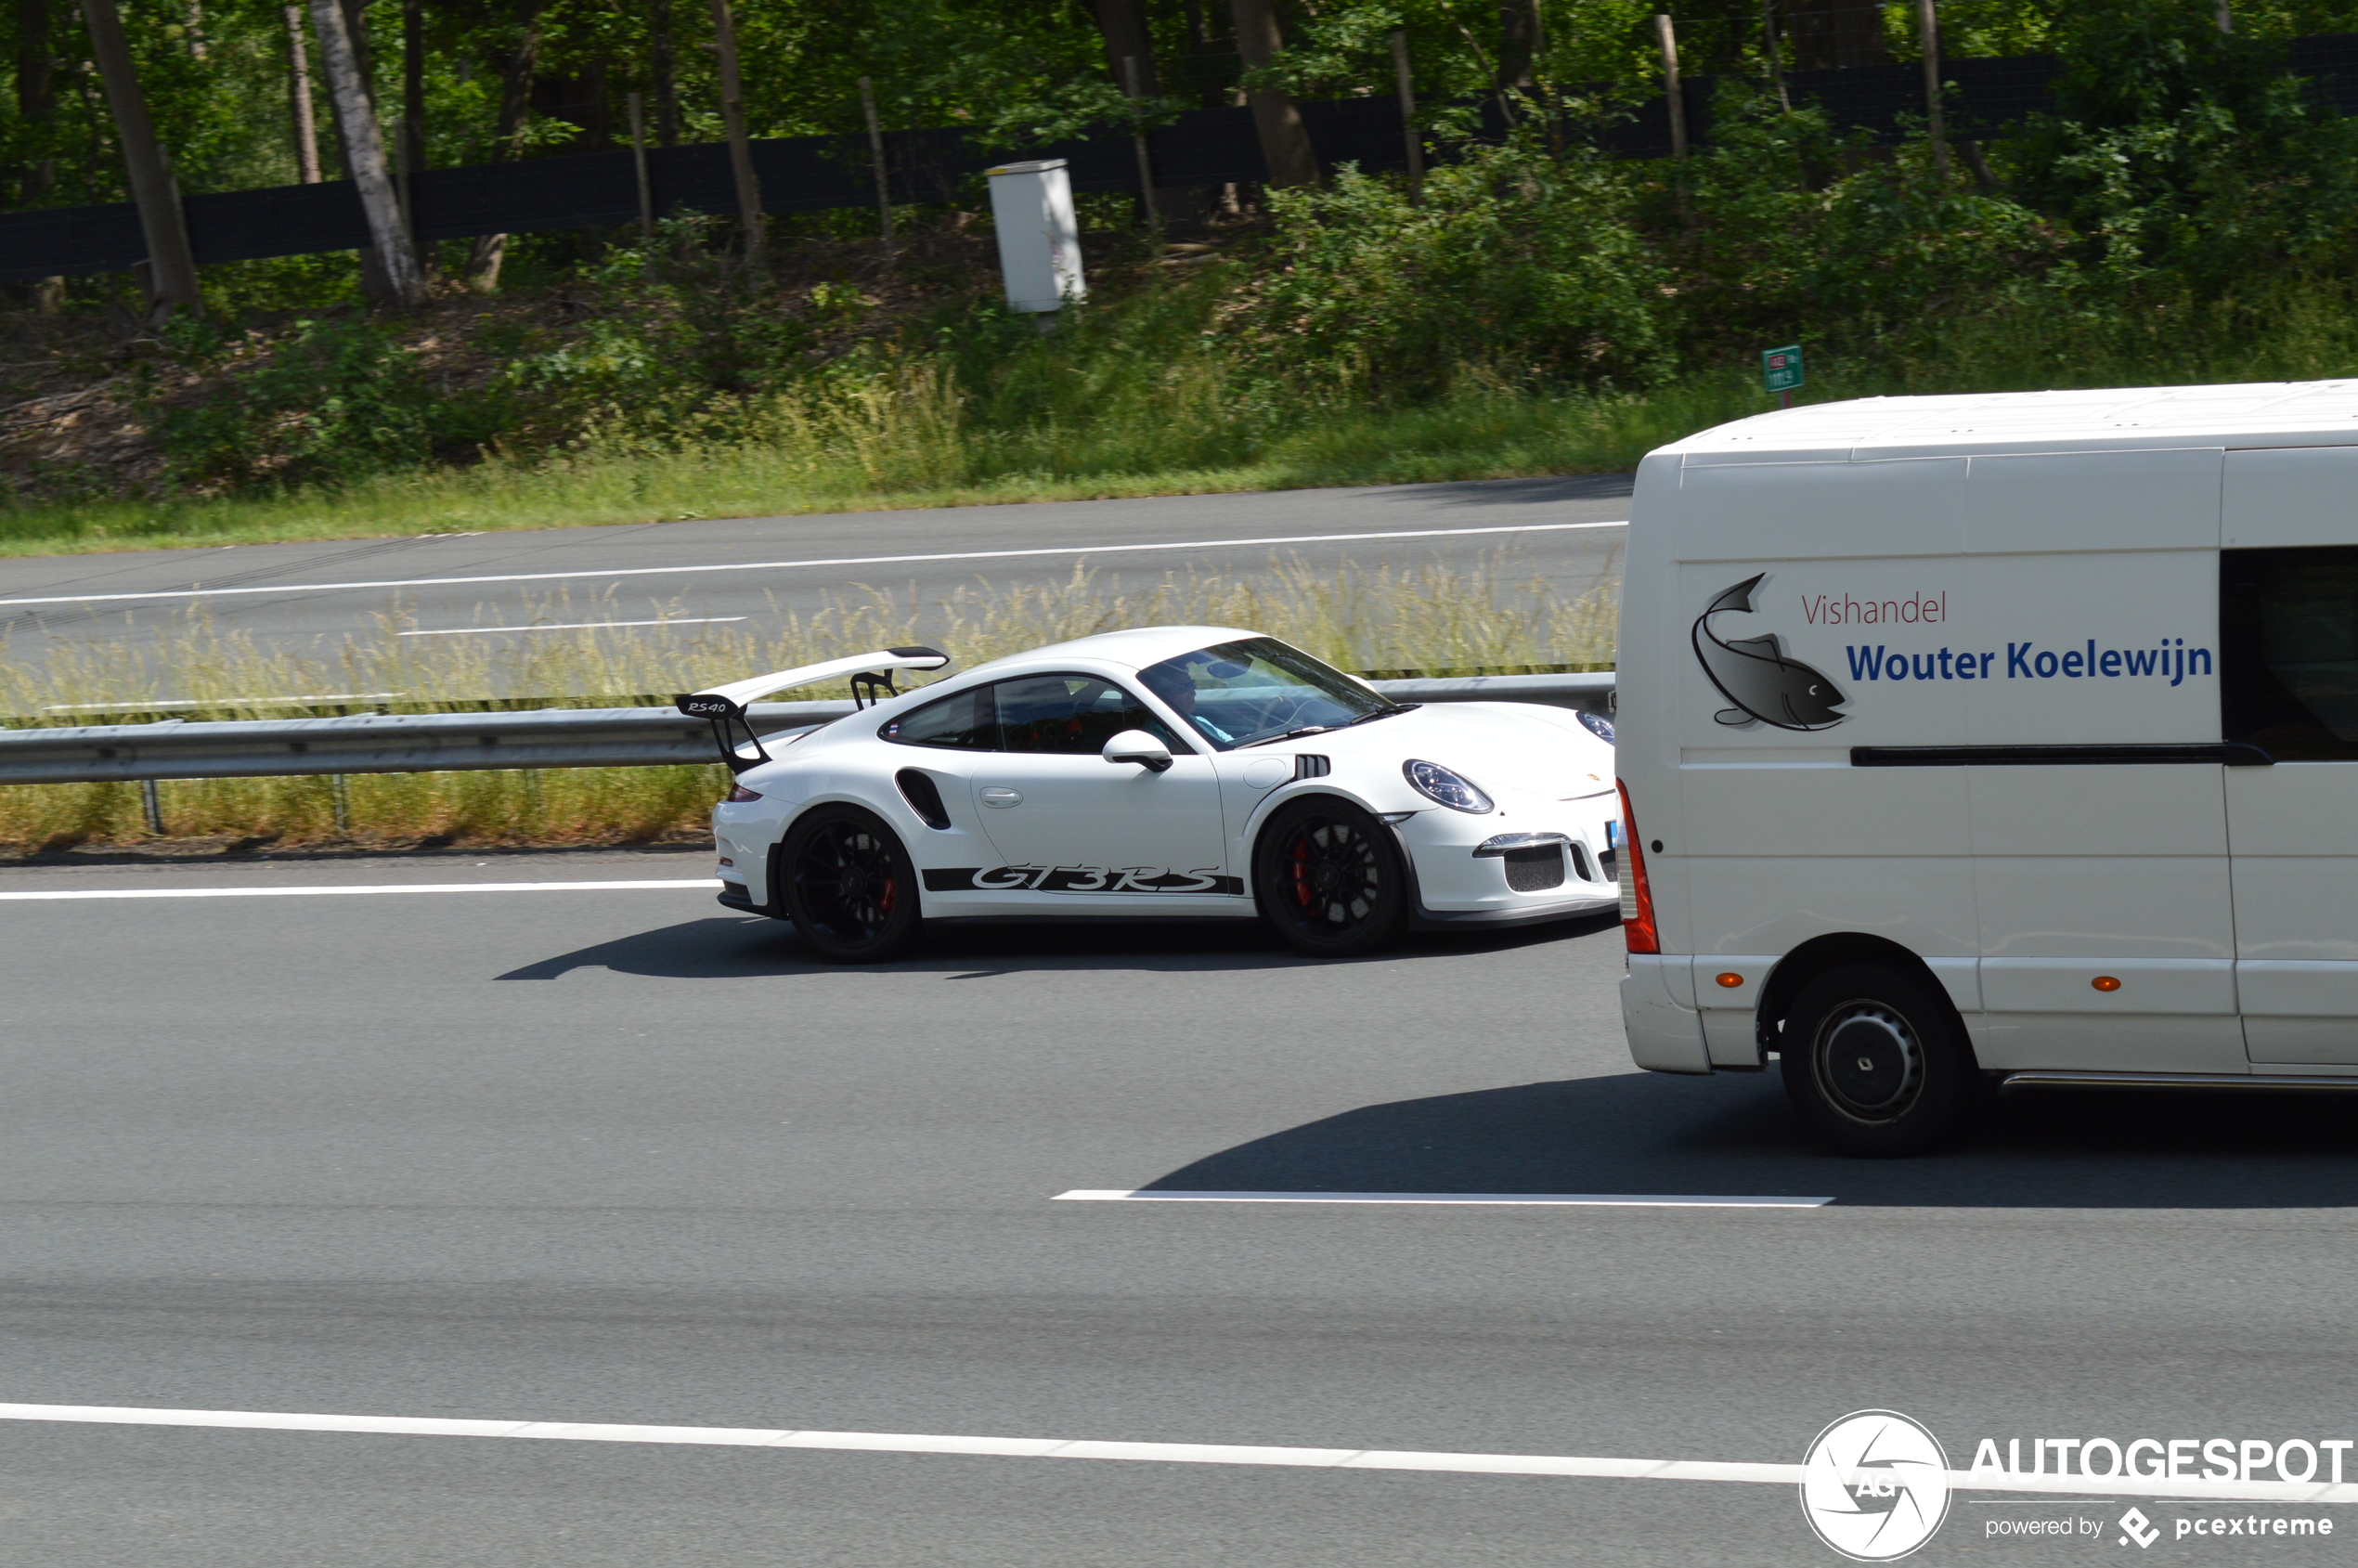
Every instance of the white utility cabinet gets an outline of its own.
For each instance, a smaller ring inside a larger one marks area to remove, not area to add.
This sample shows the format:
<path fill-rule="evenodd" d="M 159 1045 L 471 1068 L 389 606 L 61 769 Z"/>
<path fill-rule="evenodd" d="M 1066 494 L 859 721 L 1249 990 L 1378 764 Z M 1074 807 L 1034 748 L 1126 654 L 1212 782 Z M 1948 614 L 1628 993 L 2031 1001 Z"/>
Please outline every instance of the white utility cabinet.
<path fill-rule="evenodd" d="M 1076 214 L 1065 160 L 1043 160 L 1001 165 L 987 170 L 1006 296 L 1011 309 L 1036 314 L 1053 313 L 1086 296 Z"/>

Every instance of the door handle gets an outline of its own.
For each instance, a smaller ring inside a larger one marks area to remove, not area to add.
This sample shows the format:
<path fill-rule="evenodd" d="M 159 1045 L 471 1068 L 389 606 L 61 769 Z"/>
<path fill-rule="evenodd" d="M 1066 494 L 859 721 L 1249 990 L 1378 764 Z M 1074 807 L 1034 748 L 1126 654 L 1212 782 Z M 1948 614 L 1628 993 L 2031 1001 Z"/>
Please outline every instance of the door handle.
<path fill-rule="evenodd" d="M 1021 793 L 1014 788 L 1003 786 L 986 786 L 979 791 L 979 797 L 984 806 L 993 808 L 1010 808 L 1019 805 L 1023 799 Z"/>

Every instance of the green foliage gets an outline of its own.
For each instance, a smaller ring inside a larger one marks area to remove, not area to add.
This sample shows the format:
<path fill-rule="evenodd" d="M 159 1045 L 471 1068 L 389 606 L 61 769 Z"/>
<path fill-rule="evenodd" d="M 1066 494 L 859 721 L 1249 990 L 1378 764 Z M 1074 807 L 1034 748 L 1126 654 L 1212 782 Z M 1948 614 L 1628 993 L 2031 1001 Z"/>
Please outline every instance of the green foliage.
<path fill-rule="evenodd" d="M 1473 147 L 1427 178 L 1422 204 L 1411 206 L 1400 183 L 1342 170 L 1331 187 L 1277 193 L 1271 201 L 1278 230 L 1263 276 L 1249 291 L 1236 320 L 1257 364 L 1298 386 L 1326 386 L 1333 395 L 1409 402 L 1472 374 L 1510 384 L 1601 388 L 1649 383 L 1668 369 L 1663 270 L 1634 227 L 1630 184 L 1592 153 L 1552 155 L 1528 136 L 1504 148 Z"/>
<path fill-rule="evenodd" d="M 2358 125 L 2313 100 L 2300 82 L 2285 71 L 2279 45 L 2218 31 L 2208 0 L 2089 0 L 2064 33 L 2058 114 L 2031 125 L 2006 158 L 2027 200 L 2080 233 L 2082 259 L 2120 285 L 2147 284 L 2214 294 L 2262 276 L 2331 266 L 2345 253 L 2358 221 Z"/>
<path fill-rule="evenodd" d="M 1682 199 L 1669 198 L 1670 249 L 1680 266 L 1681 314 L 1690 355 L 1735 356 L 1764 343 L 1810 336 L 1866 352 L 1894 337 L 1916 336 L 1949 317 L 2046 280 L 2061 260 L 2066 236 L 2023 202 L 1936 172 L 1928 147 L 1919 141 L 1880 157 L 1864 136 L 1837 136 L 1818 110 L 1783 112 L 1772 97 L 1723 92 L 1713 144 L 1688 162 Z"/>
<path fill-rule="evenodd" d="M 390 325 L 362 318 L 304 319 L 260 353 L 249 343 L 212 336 L 199 323 L 180 323 L 174 344 L 190 368 L 227 362 L 227 373 L 208 396 L 164 402 L 156 418 L 157 439 L 183 481 L 190 484 L 338 483 L 422 462 L 443 447 L 472 435 L 469 400 L 450 398 L 432 384 L 410 348 Z"/>

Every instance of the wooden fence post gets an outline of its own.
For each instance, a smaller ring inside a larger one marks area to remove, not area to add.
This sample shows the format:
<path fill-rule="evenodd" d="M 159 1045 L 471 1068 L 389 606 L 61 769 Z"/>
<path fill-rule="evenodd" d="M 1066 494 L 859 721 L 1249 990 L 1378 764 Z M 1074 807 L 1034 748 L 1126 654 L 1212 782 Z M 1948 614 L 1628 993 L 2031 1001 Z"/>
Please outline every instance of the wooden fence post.
<path fill-rule="evenodd" d="M 1151 159 L 1147 140 L 1143 129 L 1134 118 L 1133 140 L 1139 175 L 1142 208 L 1147 227 L 1160 235 L 1162 226 L 1155 194 Z M 1123 88 L 1133 109 L 1134 117 L 1144 96 L 1141 85 L 1140 62 L 1135 55 L 1122 58 Z"/>
<path fill-rule="evenodd" d="M 1673 158 L 1683 160 L 1688 152 L 1688 139 L 1681 88 L 1678 48 L 1673 20 L 1667 14 L 1657 14 L 1654 19 L 1664 71 L 1665 102 L 1669 120 Z"/>
<path fill-rule="evenodd" d="M 654 216 L 651 187 L 646 156 L 641 95 L 633 91 L 628 97 L 628 109 L 633 152 L 639 210 L 639 226 L 645 259 L 651 268 L 653 259 Z"/>
<path fill-rule="evenodd" d="M 870 77 L 863 75 L 858 79 L 863 113 L 869 137 L 874 178 L 879 213 L 885 259 L 888 266 L 894 263 L 895 237 L 886 148 Z"/>
<path fill-rule="evenodd" d="M 1949 158 L 1944 128 L 1937 0 L 1918 0 L 1918 27 L 1923 65 L 1926 108 L 1926 123 L 1936 176 L 1945 181 L 1949 173 Z"/>
<path fill-rule="evenodd" d="M 1420 205 L 1424 170 L 1420 136 L 1414 123 L 1416 106 L 1406 30 L 1395 30 L 1390 35 L 1395 71 L 1397 95 L 1402 118 L 1406 161 L 1408 201 L 1413 206 Z"/>
<path fill-rule="evenodd" d="M 744 114 L 736 41 L 729 0 L 710 0 L 715 27 L 722 113 L 728 141 L 741 221 L 745 230 L 745 255 L 749 268 L 758 275 L 766 265 L 766 236 L 758 177 L 753 166 Z"/>

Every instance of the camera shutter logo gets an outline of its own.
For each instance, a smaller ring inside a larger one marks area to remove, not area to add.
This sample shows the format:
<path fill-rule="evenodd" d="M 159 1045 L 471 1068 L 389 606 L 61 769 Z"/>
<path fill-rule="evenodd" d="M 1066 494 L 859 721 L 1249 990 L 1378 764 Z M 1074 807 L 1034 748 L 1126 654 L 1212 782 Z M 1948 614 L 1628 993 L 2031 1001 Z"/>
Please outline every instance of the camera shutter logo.
<path fill-rule="evenodd" d="M 1867 1410 L 1847 1415 L 1825 1428 L 1811 1444 L 1805 1459 L 1800 1492 L 1805 1518 L 1822 1541 L 1839 1554 L 1859 1562 L 1887 1562 L 1906 1556 L 1928 1540 L 1943 1523 L 1950 1500 L 1950 1471 L 1943 1450 L 1930 1431 L 1910 1418 L 1893 1411 Z"/>

